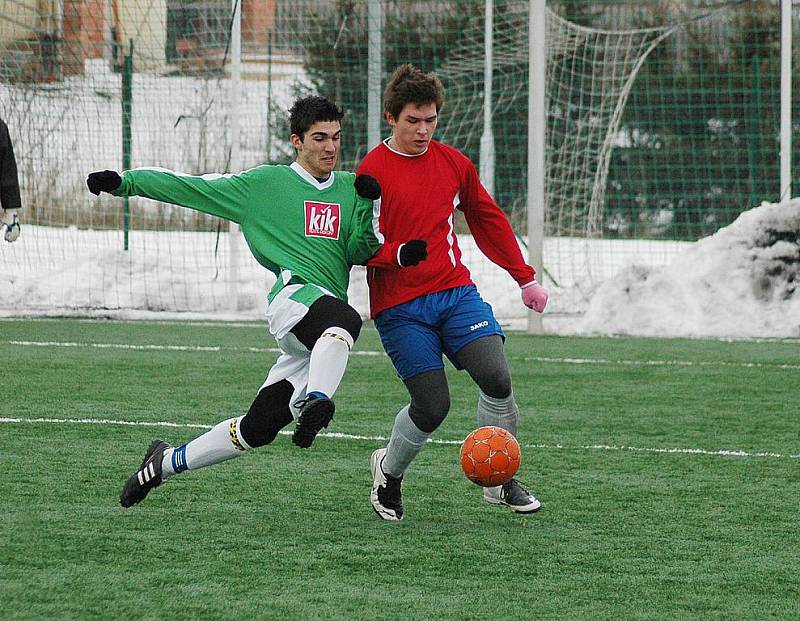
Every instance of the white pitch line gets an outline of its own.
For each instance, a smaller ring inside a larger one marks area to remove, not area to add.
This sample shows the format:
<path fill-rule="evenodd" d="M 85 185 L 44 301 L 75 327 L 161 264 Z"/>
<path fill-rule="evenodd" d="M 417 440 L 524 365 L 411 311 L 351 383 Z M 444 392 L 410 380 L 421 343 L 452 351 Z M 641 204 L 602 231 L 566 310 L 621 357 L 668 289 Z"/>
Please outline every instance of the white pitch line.
<path fill-rule="evenodd" d="M 253 353 L 281 353 L 280 349 L 276 347 L 271 348 L 224 346 L 204 346 L 182 345 L 147 344 L 93 343 L 46 341 L 24 341 L 10 340 L 0 342 L 11 345 L 35 347 L 91 348 L 104 349 L 117 349 L 139 351 L 178 351 L 201 352 L 242 351 Z M 351 352 L 351 355 L 374 356 L 385 356 L 384 352 L 361 350 Z"/>
<path fill-rule="evenodd" d="M 800 370 L 800 364 L 783 364 L 719 361 L 655 360 L 605 359 L 586 358 L 526 356 L 520 359 L 529 362 L 584 365 L 588 364 L 634 366 L 671 366 L 686 367 L 701 366 L 712 367 L 761 368 L 785 370 Z M 243 351 L 254 353 L 281 353 L 280 349 L 276 347 L 198 346 L 192 345 L 146 344 L 102 343 L 92 343 L 49 341 L 7 340 L 0 343 L 19 346 L 40 347 L 116 349 L 138 351 L 177 351 L 200 352 Z M 383 351 L 355 350 L 350 355 L 359 356 L 386 356 Z M 510 359 L 519 359 L 510 354 Z"/>
<path fill-rule="evenodd" d="M 22 418 L 0 417 L 0 423 L 41 424 L 75 424 L 98 425 L 114 425 L 127 426 L 150 427 L 188 428 L 208 430 L 213 426 L 203 424 L 181 423 L 177 423 L 165 421 L 152 422 L 130 421 L 111 419 L 96 419 L 84 418 L 76 419 L 54 418 Z"/>
<path fill-rule="evenodd" d="M 675 360 L 644 360 L 577 358 L 559 358 L 530 356 L 522 359 L 528 361 L 569 364 L 601 364 L 631 366 L 715 366 L 749 368 L 763 368 L 800 370 L 800 364 L 758 363 L 722 361 L 697 361 Z"/>
<path fill-rule="evenodd" d="M 215 352 L 223 350 L 221 346 L 197 346 L 191 345 L 187 346 L 177 345 L 150 345 L 146 344 L 142 345 L 111 343 L 91 343 L 69 342 L 47 341 L 19 341 L 11 340 L 5 342 L 8 344 L 21 346 L 40 347 L 86 348 L 113 349 L 136 350 L 146 350 L 187 351 Z"/>
<path fill-rule="evenodd" d="M 222 319 L 210 319 L 183 312 L 174 313 L 153 311 L 140 311 L 141 315 L 134 318 L 122 318 L 127 311 L 106 309 L 94 313 L 90 310 L 63 316 L 50 316 L 46 312 L 26 311 L 0 311 L 0 313 L 8 313 L 0 316 L 0 323 L 27 322 L 61 322 L 65 320 L 78 323 L 127 324 L 148 325 L 161 325 L 178 326 L 252 329 L 266 332 L 266 322 L 263 318 L 255 319 L 240 318 Z M 763 343 L 800 344 L 800 337 L 752 337 L 746 336 L 732 337 L 686 336 L 680 338 L 692 341 L 712 341 L 728 343 Z M 587 335 L 575 334 L 570 336 L 581 339 L 595 338 L 601 336 L 608 339 L 619 340 L 636 336 L 634 335 L 612 334 L 604 335 Z M 507 324 L 501 322 L 502 326 L 510 332 L 525 334 L 522 330 L 510 328 Z M 364 330 L 374 330 L 374 327 L 364 325 Z M 158 316 L 168 317 L 164 319 L 152 318 Z M 197 318 L 186 318 L 186 314 Z M 178 318 L 168 318 L 177 314 Z"/>
<path fill-rule="evenodd" d="M 695 448 L 678 448 L 638 447 L 623 445 L 612 445 L 600 444 L 571 446 L 559 444 L 522 444 L 522 449 L 561 450 L 624 451 L 663 454 L 681 454 L 726 457 L 757 458 L 789 459 L 793 460 L 800 459 L 800 454 L 784 454 L 772 452 L 753 452 L 726 449 L 710 450 Z M 165 421 L 151 422 L 85 418 L 77 419 L 55 418 L 18 418 L 0 417 L 0 423 L 13 424 L 65 424 L 108 425 L 165 428 L 182 428 L 208 430 L 212 428 L 212 425 L 185 423 L 177 423 Z M 388 437 L 377 435 L 371 436 L 332 432 L 321 432 L 318 436 L 336 439 L 365 441 L 388 442 Z M 463 440 L 429 439 L 428 443 L 442 445 L 460 445 Z M 280 431 L 284 435 L 291 435 L 291 431 Z"/>

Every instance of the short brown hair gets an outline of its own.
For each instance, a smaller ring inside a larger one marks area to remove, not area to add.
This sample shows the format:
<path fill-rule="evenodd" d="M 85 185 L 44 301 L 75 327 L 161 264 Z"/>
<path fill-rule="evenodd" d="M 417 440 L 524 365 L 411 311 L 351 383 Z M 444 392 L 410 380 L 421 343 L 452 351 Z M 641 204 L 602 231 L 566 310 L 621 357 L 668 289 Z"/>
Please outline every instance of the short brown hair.
<path fill-rule="evenodd" d="M 396 120 L 407 103 L 419 105 L 430 103 L 435 103 L 437 112 L 441 109 L 444 98 L 444 89 L 440 80 L 432 73 L 425 73 L 410 64 L 402 64 L 394 71 L 384 92 L 383 102 L 384 112 L 391 114 Z"/>

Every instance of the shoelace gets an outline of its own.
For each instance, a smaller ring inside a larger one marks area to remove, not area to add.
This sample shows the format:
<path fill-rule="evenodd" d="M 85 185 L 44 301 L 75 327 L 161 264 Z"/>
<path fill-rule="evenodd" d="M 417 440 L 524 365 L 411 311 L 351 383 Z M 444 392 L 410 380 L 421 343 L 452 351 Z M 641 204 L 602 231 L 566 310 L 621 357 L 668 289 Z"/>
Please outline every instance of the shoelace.
<path fill-rule="evenodd" d="M 301 399 L 294 402 L 293 406 L 298 409 L 301 409 L 307 404 L 311 401 L 317 400 L 318 397 L 306 397 L 308 398 Z"/>
<path fill-rule="evenodd" d="M 530 494 L 516 479 L 512 479 L 503 485 L 503 495 L 507 498 L 516 495 L 523 495 L 528 498 Z"/>
<path fill-rule="evenodd" d="M 400 505 L 401 501 L 401 488 L 402 478 L 396 478 L 384 473 L 386 479 L 386 483 L 384 487 L 385 492 L 381 494 L 385 505 L 389 505 L 392 507 Z"/>

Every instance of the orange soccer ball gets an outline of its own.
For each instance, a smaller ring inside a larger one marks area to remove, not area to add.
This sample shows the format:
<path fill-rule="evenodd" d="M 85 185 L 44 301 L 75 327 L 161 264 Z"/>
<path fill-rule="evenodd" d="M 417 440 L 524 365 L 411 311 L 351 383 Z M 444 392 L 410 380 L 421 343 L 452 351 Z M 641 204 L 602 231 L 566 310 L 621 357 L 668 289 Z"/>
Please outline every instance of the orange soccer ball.
<path fill-rule="evenodd" d="M 519 444 L 514 436 L 504 429 L 496 426 L 483 426 L 469 433 L 461 445 L 460 456 L 461 465 L 464 472 L 469 479 L 480 486 L 489 487 L 500 485 L 510 480 L 518 471 L 521 461 L 521 452 Z"/>

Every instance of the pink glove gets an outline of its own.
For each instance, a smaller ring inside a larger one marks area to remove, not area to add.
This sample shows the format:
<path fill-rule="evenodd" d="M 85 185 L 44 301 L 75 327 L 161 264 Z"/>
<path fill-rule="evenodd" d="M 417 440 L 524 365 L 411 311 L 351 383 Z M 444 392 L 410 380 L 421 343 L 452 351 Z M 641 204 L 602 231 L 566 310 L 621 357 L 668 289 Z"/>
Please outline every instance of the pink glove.
<path fill-rule="evenodd" d="M 522 300 L 525 306 L 539 313 L 543 313 L 549 298 L 547 291 L 535 280 L 521 287 L 521 294 Z"/>

